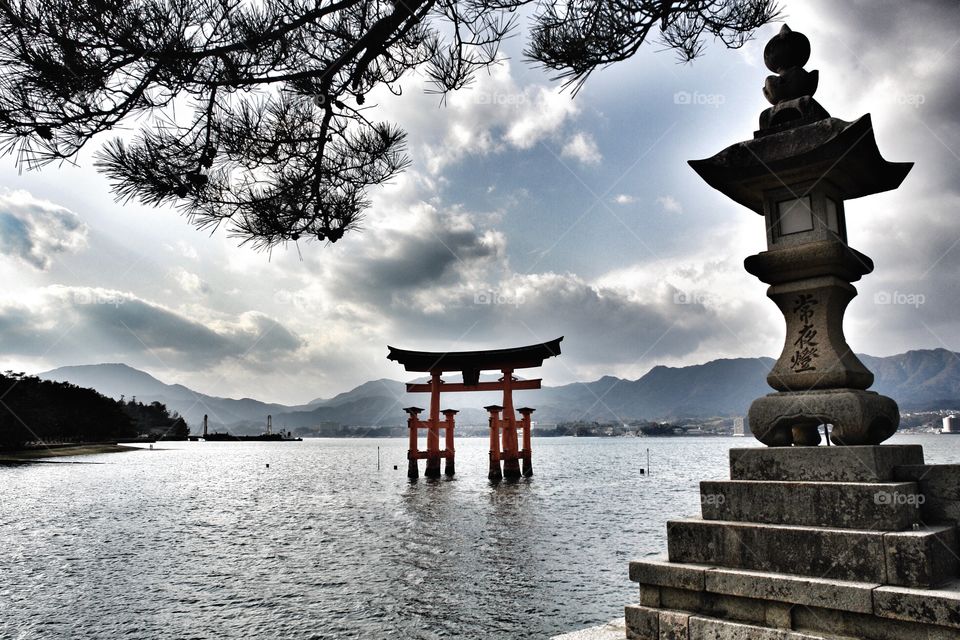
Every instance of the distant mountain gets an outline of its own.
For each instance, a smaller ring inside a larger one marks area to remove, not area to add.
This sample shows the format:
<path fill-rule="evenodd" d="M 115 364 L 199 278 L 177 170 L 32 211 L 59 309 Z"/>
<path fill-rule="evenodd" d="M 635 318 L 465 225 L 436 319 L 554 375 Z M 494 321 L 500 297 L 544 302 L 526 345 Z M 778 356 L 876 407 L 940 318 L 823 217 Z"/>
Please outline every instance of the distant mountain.
<path fill-rule="evenodd" d="M 170 410 L 179 412 L 189 424 L 194 432 L 198 432 L 204 414 L 209 414 L 210 426 L 223 426 L 251 420 L 265 426 L 266 415 L 291 410 L 286 405 L 267 403 L 248 398 L 238 399 L 216 397 L 200 393 L 182 385 L 164 383 L 147 373 L 124 364 L 109 363 L 92 365 L 68 366 L 37 374 L 42 379 L 70 382 L 79 386 L 95 389 L 104 395 L 118 399 L 123 395 L 129 400 L 133 396 L 145 403 L 156 401 L 166 404 Z"/>
<path fill-rule="evenodd" d="M 871 389 L 896 399 L 901 408 L 917 410 L 941 408 L 954 408 L 960 405 L 960 354 L 944 349 L 916 350 L 893 356 L 880 358 L 865 355 L 860 357 L 863 362 L 877 377 Z"/>
<path fill-rule="evenodd" d="M 593 381 L 515 393 L 515 405 L 536 407 L 535 419 L 541 423 L 581 420 L 615 421 L 635 419 L 662 420 L 744 415 L 752 400 L 771 391 L 765 379 L 775 360 L 769 358 L 718 359 L 704 364 L 682 367 L 656 366 L 641 378 L 631 381 L 609 376 Z M 119 399 L 121 393 L 145 401 L 159 400 L 182 414 L 196 433 L 206 412 L 214 424 L 227 426 L 239 431 L 258 431 L 270 413 L 276 426 L 290 429 L 314 426 L 324 422 L 366 426 L 388 426 L 405 424 L 404 406 L 427 406 L 428 394 L 407 394 L 404 382 L 388 379 L 371 380 L 328 399 L 318 398 L 304 405 L 289 406 L 250 399 L 222 398 L 199 393 L 181 385 L 163 383 L 149 374 L 119 363 L 59 368 L 39 375 L 50 380 L 65 380 Z M 890 357 L 859 356 L 877 377 L 872 389 L 895 398 L 904 410 L 916 410 L 960 407 L 960 355 L 943 349 L 913 351 Z M 499 394 L 491 393 L 458 393 L 443 395 L 443 406 L 461 410 L 456 419 L 460 424 L 481 425 L 486 423 L 485 405 L 498 402 Z"/>
<path fill-rule="evenodd" d="M 384 378 L 366 382 L 348 391 L 339 394 L 329 399 L 318 399 L 311 401 L 308 405 L 322 407 L 334 407 L 357 400 L 378 397 L 393 399 L 401 403 L 407 395 L 405 383 L 389 379 Z"/>
<path fill-rule="evenodd" d="M 548 390 L 549 399 L 545 402 L 556 414 L 554 421 L 577 418 L 590 420 L 611 421 L 625 418 L 659 420 L 737 415 L 743 415 L 752 400 L 771 391 L 764 380 L 775 360 L 768 358 L 723 359 L 686 367 L 656 366 L 638 380 L 631 381 L 608 377 L 586 384 L 576 383 Z M 539 416 L 542 421 L 546 411 Z"/>
<path fill-rule="evenodd" d="M 585 384 L 599 399 L 591 404 L 581 393 L 569 409 L 584 412 L 584 419 L 613 420 L 614 416 L 658 420 L 720 416 L 745 415 L 753 399 L 773 391 L 766 383 L 766 377 L 775 362 L 772 358 L 752 358 L 748 359 L 721 359 L 698 365 L 674 368 L 657 366 L 635 382 L 608 378 Z M 889 357 L 858 356 L 875 375 L 875 382 L 871 389 L 894 398 L 903 410 L 919 410 L 960 407 L 960 354 L 943 349 L 913 351 Z M 579 386 L 575 384 L 556 388 L 553 392 Z M 550 398 L 562 406 L 562 398 Z"/>

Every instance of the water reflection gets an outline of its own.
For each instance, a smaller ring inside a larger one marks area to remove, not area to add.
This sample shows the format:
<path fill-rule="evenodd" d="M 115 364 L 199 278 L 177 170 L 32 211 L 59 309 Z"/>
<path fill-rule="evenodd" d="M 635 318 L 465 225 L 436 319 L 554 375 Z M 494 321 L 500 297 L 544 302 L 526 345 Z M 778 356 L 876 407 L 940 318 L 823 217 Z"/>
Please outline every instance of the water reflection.
<path fill-rule="evenodd" d="M 456 478 L 406 480 L 405 440 L 316 440 L 299 443 L 191 443 L 175 449 L 95 456 L 83 460 L 97 464 L 43 464 L 1 468 L 0 537 L 3 541 L 4 578 L 0 583 L 0 638 L 254 638 L 538 638 L 614 618 L 636 595 L 625 565 L 629 558 L 663 552 L 666 519 L 694 514 L 699 509 L 698 481 L 726 476 L 727 448 L 749 444 L 740 439 L 540 439 L 534 443 L 534 477 L 492 485 L 487 479 L 487 439 L 459 439 Z M 925 438 L 930 462 L 956 461 L 960 438 Z M 640 476 L 650 448 L 652 474 Z M 376 469 L 377 447 L 381 447 L 381 471 Z"/>

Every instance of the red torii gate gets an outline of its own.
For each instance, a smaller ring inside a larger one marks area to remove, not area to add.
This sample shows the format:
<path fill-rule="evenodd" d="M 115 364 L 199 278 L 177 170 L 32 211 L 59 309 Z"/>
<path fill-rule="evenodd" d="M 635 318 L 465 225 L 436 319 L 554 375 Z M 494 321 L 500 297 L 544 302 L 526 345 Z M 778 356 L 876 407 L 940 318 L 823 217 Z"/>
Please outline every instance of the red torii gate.
<path fill-rule="evenodd" d="M 388 358 L 404 365 L 406 371 L 430 373 L 430 383 L 407 383 L 407 392 L 429 392 L 431 396 L 429 419 L 420 421 L 419 416 L 423 409 L 415 406 L 407 407 L 409 435 L 408 478 L 417 478 L 419 474 L 417 461 L 422 458 L 427 460 L 424 476 L 441 477 L 440 459 L 446 459 L 445 475 L 452 476 L 455 472 L 454 426 L 457 409 L 440 410 L 440 396 L 441 392 L 488 391 L 503 391 L 503 404 L 484 407 L 489 412 L 490 440 L 490 464 L 488 477 L 492 480 L 532 476 L 531 439 L 531 415 L 535 409 L 520 407 L 521 420 L 517 420 L 513 405 L 512 391 L 516 390 L 541 389 L 541 379 L 519 380 L 512 376 L 516 369 L 540 367 L 545 359 L 560 354 L 561 337 L 548 342 L 515 348 L 445 353 L 403 350 L 389 346 Z M 441 378 L 443 372 L 462 372 L 463 383 L 445 383 Z M 480 382 L 480 372 L 489 370 L 501 371 L 502 379 Z M 427 429 L 426 451 L 418 450 L 418 429 Z M 445 449 L 439 450 L 439 429 L 445 429 Z M 517 429 L 518 423 L 523 431 L 523 449 L 519 448 Z"/>

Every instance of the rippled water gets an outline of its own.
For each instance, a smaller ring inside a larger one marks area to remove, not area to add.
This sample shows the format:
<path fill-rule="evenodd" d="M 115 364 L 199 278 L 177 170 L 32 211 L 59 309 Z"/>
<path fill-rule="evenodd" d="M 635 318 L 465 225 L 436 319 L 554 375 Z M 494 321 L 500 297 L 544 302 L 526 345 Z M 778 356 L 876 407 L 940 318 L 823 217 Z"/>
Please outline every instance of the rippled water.
<path fill-rule="evenodd" d="M 170 443 L 160 450 L 81 457 L 55 463 L 0 468 L 0 545 L 0 638 L 540 638 L 615 618 L 636 595 L 627 575 L 628 559 L 664 552 L 666 520 L 698 512 L 698 480 L 727 477 L 727 449 L 754 444 L 743 438 L 535 439 L 533 479 L 495 486 L 486 481 L 486 438 L 458 439 L 457 478 L 409 482 L 405 477 L 405 440 L 308 440 L 301 443 Z M 960 437 L 896 437 L 895 442 L 923 442 L 929 462 L 960 461 Z M 640 475 L 650 449 L 651 474 Z"/>

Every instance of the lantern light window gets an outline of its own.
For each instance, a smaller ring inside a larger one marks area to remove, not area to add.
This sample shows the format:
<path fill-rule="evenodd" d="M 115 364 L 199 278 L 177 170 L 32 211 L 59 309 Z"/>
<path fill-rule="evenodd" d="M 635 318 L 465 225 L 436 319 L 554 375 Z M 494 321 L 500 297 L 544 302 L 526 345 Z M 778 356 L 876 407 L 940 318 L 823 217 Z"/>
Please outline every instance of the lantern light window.
<path fill-rule="evenodd" d="M 782 236 L 809 231 L 814 229 L 810 195 L 797 198 L 777 202 L 779 235 Z"/>

